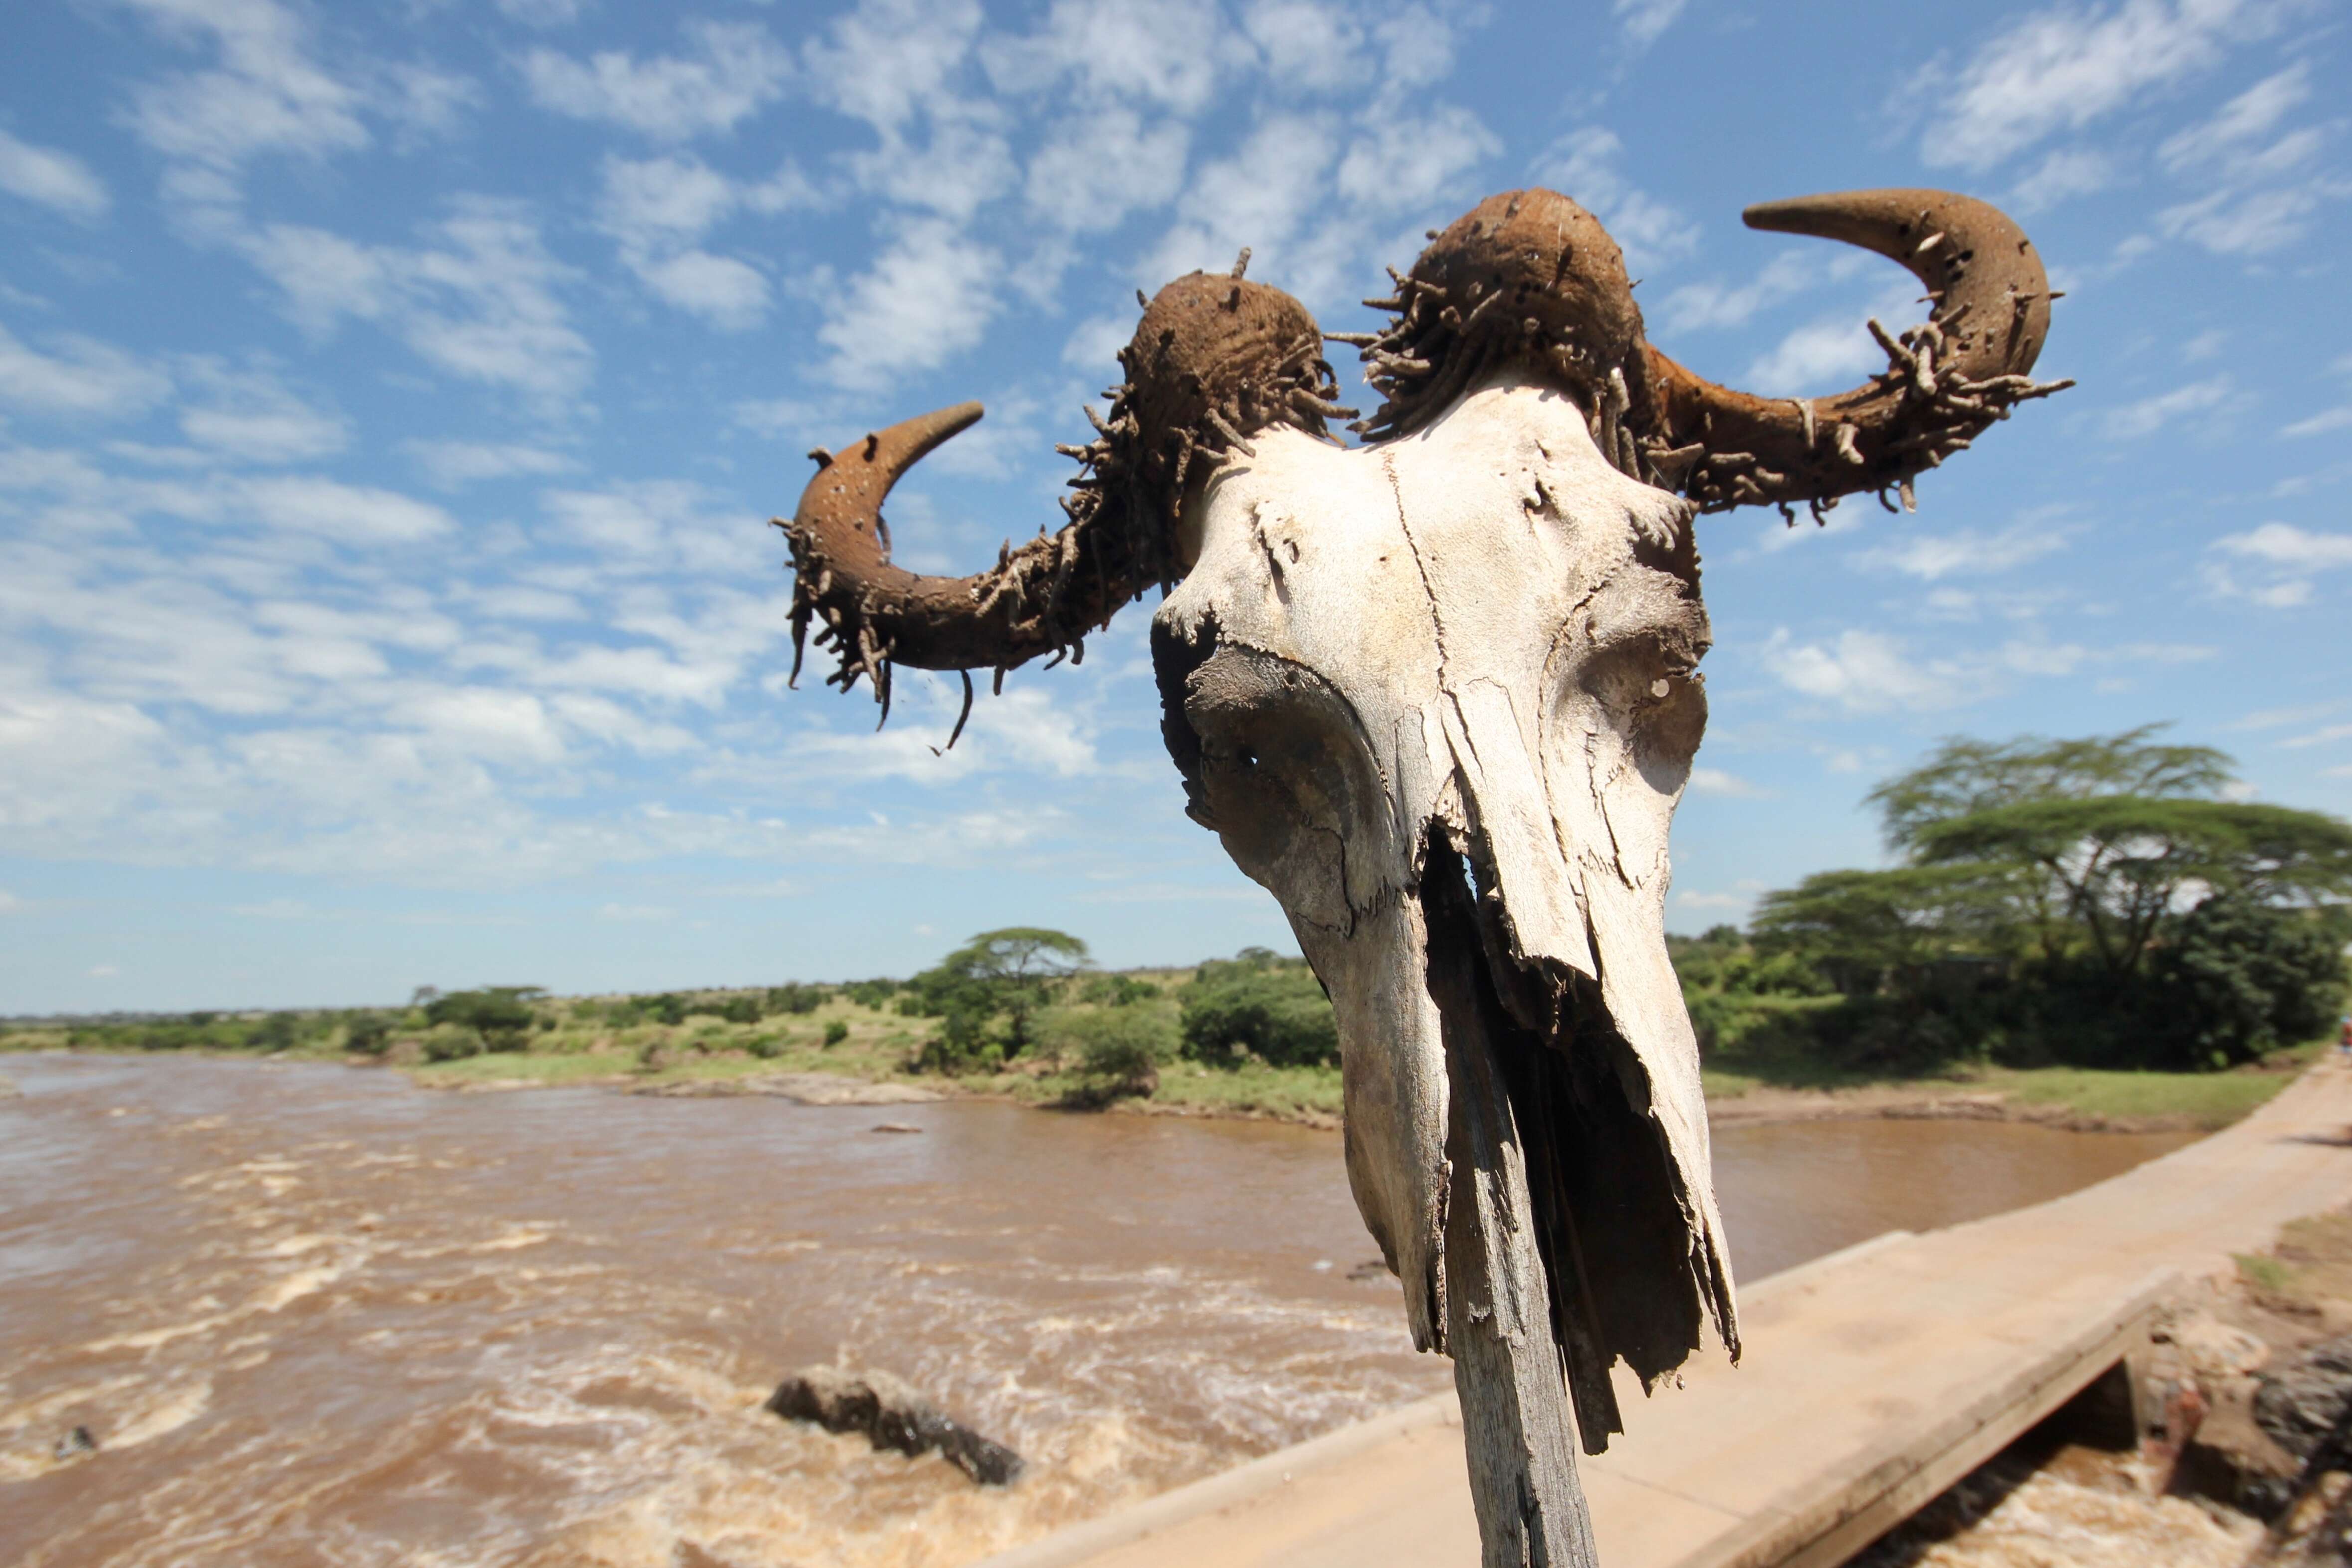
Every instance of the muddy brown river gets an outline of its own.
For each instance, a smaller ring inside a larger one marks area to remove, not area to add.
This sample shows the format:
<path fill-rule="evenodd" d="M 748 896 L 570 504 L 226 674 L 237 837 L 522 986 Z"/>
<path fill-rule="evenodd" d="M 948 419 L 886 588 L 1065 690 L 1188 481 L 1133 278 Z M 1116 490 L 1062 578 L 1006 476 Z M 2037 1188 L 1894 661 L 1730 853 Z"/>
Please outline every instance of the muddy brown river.
<path fill-rule="evenodd" d="M 0 1063 L 22 1094 L 0 1100 L 0 1564 L 310 1564 L 942 1565 L 961 1563 L 1447 1385 L 1446 1364 L 1412 1352 L 1397 1293 L 1352 1211 L 1334 1134 L 1256 1123 L 1054 1113 L 982 1102 L 811 1109 L 772 1099 L 667 1100 L 587 1089 L 460 1096 L 421 1092 L 391 1073 L 305 1064 L 18 1055 Z M 1717 1134 L 1717 1175 L 1739 1274 L 1749 1280 L 1887 1229 L 1943 1226 L 2063 1194 L 2180 1144 L 2180 1137 L 2085 1136 L 1998 1123 L 1854 1121 L 1732 1127 Z M 760 1404 L 785 1371 L 832 1360 L 893 1370 L 1031 1461 L 1021 1485 L 982 1490 L 935 1457 L 912 1461 L 764 1415 Z M 99 1448 L 59 1458 L 57 1443 L 79 1425 Z"/>

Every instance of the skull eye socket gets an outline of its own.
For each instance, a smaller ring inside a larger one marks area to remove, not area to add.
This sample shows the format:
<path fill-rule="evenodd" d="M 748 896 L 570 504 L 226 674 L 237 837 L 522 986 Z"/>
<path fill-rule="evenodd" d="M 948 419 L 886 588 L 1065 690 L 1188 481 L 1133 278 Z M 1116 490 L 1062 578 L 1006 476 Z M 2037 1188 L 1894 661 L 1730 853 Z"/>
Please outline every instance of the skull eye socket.
<path fill-rule="evenodd" d="M 1702 737 L 1706 716 L 1706 689 L 1695 667 L 1706 644 L 1705 623 L 1675 616 L 1587 642 L 1579 637 L 1564 638 L 1553 654 L 1554 732 L 1574 734 L 1595 729 L 1622 737 L 1633 763 L 1659 793 L 1672 795 L 1682 788 Z"/>
<path fill-rule="evenodd" d="M 1165 732 L 1186 772 L 1190 816 L 1217 832 L 1240 869 L 1275 892 L 1294 920 L 1342 931 L 1353 928 L 1347 846 L 1386 841 L 1392 814 L 1367 739 L 1352 707 L 1327 680 L 1304 667 L 1246 647 L 1220 646 L 1186 672 Z"/>

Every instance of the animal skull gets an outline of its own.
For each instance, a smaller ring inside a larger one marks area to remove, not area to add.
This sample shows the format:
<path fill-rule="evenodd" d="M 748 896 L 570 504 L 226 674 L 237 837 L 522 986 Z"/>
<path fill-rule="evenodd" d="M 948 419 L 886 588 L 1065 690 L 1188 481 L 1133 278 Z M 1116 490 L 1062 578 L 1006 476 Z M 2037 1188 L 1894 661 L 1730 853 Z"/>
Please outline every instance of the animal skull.
<path fill-rule="evenodd" d="M 1607 1370 L 1619 1358 L 1650 1384 L 1696 1349 L 1707 1315 L 1737 1355 L 1730 1277 L 1712 1189 L 1696 1049 L 1663 940 L 1668 826 L 1705 725 L 1696 516 L 1748 502 L 1827 507 L 1856 490 L 1899 491 L 2024 400 L 2058 389 L 2026 378 L 2048 327 L 2048 288 L 2028 241 L 2000 213 L 1968 198 L 1929 191 L 1855 192 L 1749 209 L 1751 226 L 1833 237 L 1881 251 L 1918 273 L 1937 304 L 1926 324 L 1888 338 L 1889 371 L 1834 399 L 1764 400 L 1704 382 L 1647 343 L 1615 246 L 1581 207 L 1549 191 L 1493 196 L 1440 235 L 1397 286 L 1387 331 L 1355 338 L 1386 401 L 1351 448 L 1324 435 L 1333 389 L 1314 321 L 1290 297 L 1244 279 L 1190 275 L 1151 300 L 1123 361 L 1129 377 L 1080 459 L 1069 524 L 965 580 L 915 576 L 890 564 L 880 500 L 908 466 L 980 416 L 971 404 L 898 425 L 821 464 L 792 523 L 795 645 L 814 619 L 840 655 L 835 684 L 869 679 L 887 712 L 893 664 L 952 670 L 1006 669 L 1041 653 L 1083 655 L 1083 634 L 1156 581 L 1166 595 L 1151 626 L 1166 739 L 1196 818 L 1280 901 L 1340 1019 L 1349 1182 L 1369 1226 L 1403 1281 L 1415 1342 L 1442 1351 L 1491 1304 L 1449 1300 L 1450 1217 L 1488 1202 L 1451 1139 L 1465 1100 L 1464 1049 L 1492 1064 L 1514 1124 L 1545 1300 L 1505 1303 L 1496 1273 L 1479 1287 L 1556 1342 L 1587 1447 L 1620 1427 Z"/>
<path fill-rule="evenodd" d="M 1705 696 L 1693 669 L 1707 643 L 1687 502 L 1623 475 L 1601 457 L 1581 409 L 1554 387 L 1509 372 L 1477 388 L 1412 437 L 1343 449 L 1293 430 L 1269 431 L 1205 489 L 1197 558 L 1152 624 L 1167 738 L 1197 820 L 1215 830 L 1238 867 L 1275 893 L 1339 1011 L 1349 1173 L 1360 1210 L 1405 1291 L 1416 1344 L 1445 1347 L 1443 1221 L 1449 1202 L 1444 1021 L 1428 979 L 1433 944 L 1486 953 L 1484 1026 L 1521 1055 L 1558 1047 L 1562 1066 L 1543 1106 L 1568 1191 L 1635 1197 L 1573 1216 L 1602 1269 L 1573 1258 L 1553 1260 L 1566 1314 L 1600 1295 L 1630 1308 L 1578 1328 L 1654 1378 L 1681 1361 L 1704 1301 L 1729 1329 L 1729 1284 L 1711 1191 L 1695 1047 L 1664 952 L 1667 826 L 1704 727 Z"/>

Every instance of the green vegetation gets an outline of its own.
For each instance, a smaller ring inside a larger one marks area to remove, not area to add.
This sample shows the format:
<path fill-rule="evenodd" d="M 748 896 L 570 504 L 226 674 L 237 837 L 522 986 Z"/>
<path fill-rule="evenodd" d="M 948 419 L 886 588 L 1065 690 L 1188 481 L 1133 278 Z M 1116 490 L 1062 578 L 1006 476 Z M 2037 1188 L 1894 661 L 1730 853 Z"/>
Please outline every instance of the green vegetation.
<path fill-rule="evenodd" d="M 1764 900 L 1753 926 L 1668 940 L 1698 1041 L 1709 1098 L 1732 1100 L 1785 1090 L 1993 1097 L 2063 1115 L 2219 1127 L 2262 1102 L 2304 1061 L 2344 994 L 2352 828 L 2330 816 L 2224 799 L 2230 760 L 2209 749 L 2164 745 L 2145 730 L 2083 741 L 1949 742 L 1925 763 L 1873 792 L 1898 863 L 1883 870 L 1828 870 Z M 684 1083 L 807 1070 L 867 1079 L 929 1074 L 967 1091 L 1074 1107 L 1148 1100 L 1155 1109 L 1329 1121 L 1340 1111 L 1338 1028 L 1332 1005 L 1306 963 L 1256 947 L 1186 970 L 1107 973 L 1091 969 L 1086 942 L 1055 930 L 1012 928 L 978 934 L 912 978 L 555 999 L 530 985 L 418 991 L 406 1007 L 182 1016 L 0 1028 L 0 1047 L 248 1052 L 384 1060 L 431 1084 Z"/>
<path fill-rule="evenodd" d="M 709 1083 L 773 1072 L 818 1072 L 876 1080 L 933 1076 L 962 1091 L 1076 1108 L 1136 1100 L 1177 1112 L 1268 1116 L 1330 1124 L 1341 1105 L 1331 1008 L 1305 963 L 1256 948 L 1192 969 L 1108 973 L 1085 967 L 1086 945 L 1058 931 L 1013 930 L 978 935 L 916 978 L 557 998 L 536 987 L 419 988 L 406 1007 L 278 1011 L 0 1026 L 0 1050 L 184 1050 L 384 1062 L 431 1086 L 455 1088 L 593 1084 L 639 1086 Z"/>
<path fill-rule="evenodd" d="M 2066 1067 L 2201 1071 L 2242 1066 L 2323 1033 L 2345 993 L 2346 899 L 2352 894 L 2352 826 L 2323 814 L 2226 800 L 2230 758 L 2208 748 L 2161 744 L 2145 729 L 2079 741 L 1948 742 L 1924 764 L 1872 792 L 1898 864 L 1885 870 L 1828 870 L 1763 899 L 1750 933 L 1726 927 L 1674 944 L 1694 1023 L 1712 1067 L 1766 1078 L 1864 1076 L 1978 1068 Z"/>
<path fill-rule="evenodd" d="M 1087 963 L 1089 953 L 1085 942 L 1066 933 L 1036 928 L 1009 928 L 979 934 L 944 958 L 939 966 L 915 975 L 899 1005 L 902 1013 L 940 1018 L 940 1033 L 927 1047 L 921 1065 L 937 1071 L 960 1072 L 992 1068 L 1022 1055 L 1033 1043 L 1032 1019 L 1057 985 Z"/>
<path fill-rule="evenodd" d="M 1244 948 L 1233 961 L 1213 961 L 1199 967 L 1181 1005 L 1184 1054 L 1205 1063 L 1230 1067 L 1254 1058 L 1276 1067 L 1335 1067 L 1339 1058 L 1335 1013 L 1318 981 L 1303 961 L 1284 960 L 1265 948 Z"/>

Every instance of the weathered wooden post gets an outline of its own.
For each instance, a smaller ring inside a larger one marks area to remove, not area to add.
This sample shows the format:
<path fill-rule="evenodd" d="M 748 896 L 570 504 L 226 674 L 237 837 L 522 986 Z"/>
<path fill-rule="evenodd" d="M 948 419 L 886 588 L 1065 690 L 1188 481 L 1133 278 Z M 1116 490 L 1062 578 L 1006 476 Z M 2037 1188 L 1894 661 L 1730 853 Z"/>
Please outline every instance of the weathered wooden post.
<path fill-rule="evenodd" d="M 1738 1338 L 1693 1038 L 1663 938 L 1667 829 L 1706 722 L 1695 516 L 1747 503 L 1824 510 L 1857 491 L 1911 500 L 1911 481 L 2048 386 L 2028 379 L 2049 322 L 2043 269 L 2014 224 L 1981 202 L 1930 190 L 1858 192 L 1750 208 L 1750 226 L 1845 239 L 1908 266 L 1936 301 L 1928 321 L 1882 342 L 1889 370 L 1839 397 L 1766 400 L 1702 381 L 1647 343 L 1617 247 L 1584 209 L 1553 192 L 1497 195 L 1440 233 L 1386 300 L 1387 329 L 1353 337 L 1385 402 L 1349 447 L 1325 433 L 1339 410 L 1316 321 L 1294 299 L 1243 276 L 1189 275 L 1149 301 L 1096 440 L 1078 447 L 1068 522 L 963 580 L 914 575 L 891 564 L 880 502 L 905 469 L 981 414 L 966 404 L 879 431 L 821 464 L 790 523 L 796 662 L 812 621 L 838 658 L 832 684 L 869 680 L 887 714 L 894 665 L 964 671 L 1004 671 L 1041 654 L 1082 656 L 1084 635 L 1156 584 L 1165 595 L 1151 628 L 1166 741 L 1195 817 L 1279 900 L 1339 1016 L 1350 1187 L 1404 1294 L 1415 1343 L 1453 1356 L 1486 1564 L 1591 1564 L 1594 1550 L 1573 1458 L 1622 1429 L 1609 1368 L 1622 1359 L 1649 1387 L 1686 1359 L 1709 1317 L 1736 1357 Z"/>

